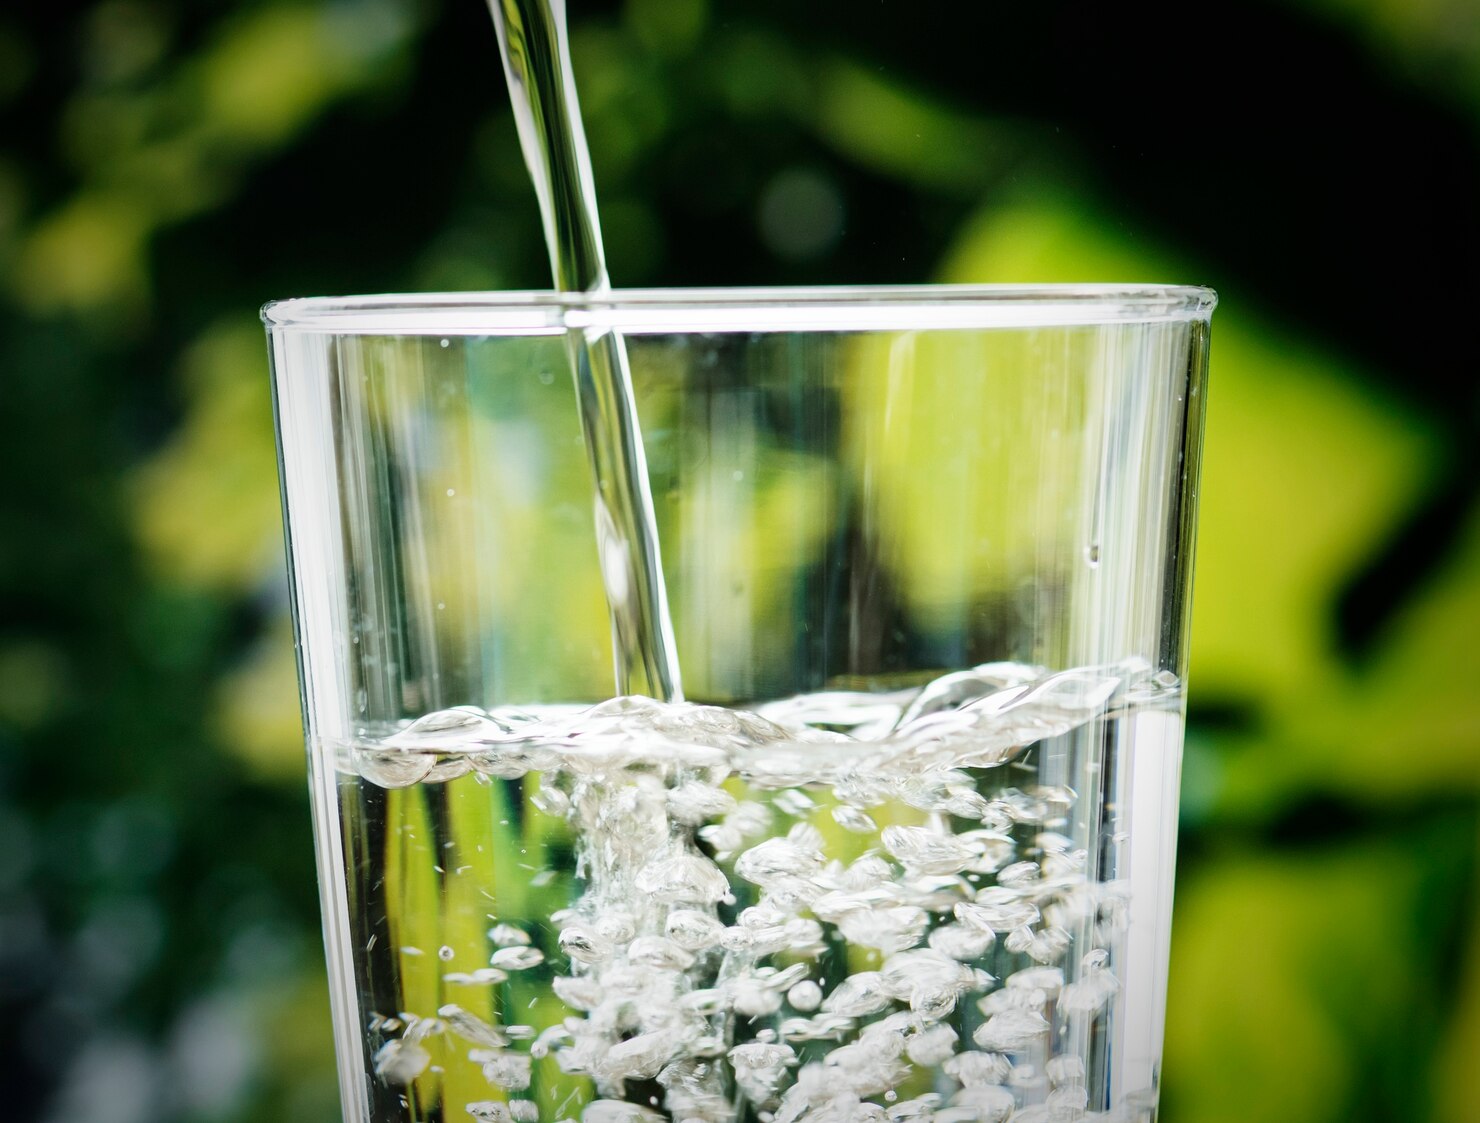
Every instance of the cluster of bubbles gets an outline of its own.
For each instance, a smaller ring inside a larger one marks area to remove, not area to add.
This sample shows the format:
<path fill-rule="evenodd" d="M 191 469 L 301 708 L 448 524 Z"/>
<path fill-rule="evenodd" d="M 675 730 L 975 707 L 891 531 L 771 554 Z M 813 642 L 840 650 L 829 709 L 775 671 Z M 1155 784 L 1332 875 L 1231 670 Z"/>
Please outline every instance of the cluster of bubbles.
<path fill-rule="evenodd" d="M 429 1034 L 454 1034 L 504 1097 L 465 1105 L 482 1122 L 539 1119 L 530 1090 L 533 1061 L 551 1056 L 562 1072 L 591 1080 L 598 1096 L 581 1110 L 581 1123 L 731 1123 L 749 1114 L 764 1123 L 1137 1121 L 1144 1118 L 1152 1092 L 1091 1112 L 1083 1044 L 1120 989 L 1106 950 L 1127 921 L 1128 887 L 1091 876 L 1088 853 L 1065 834 L 1077 796 L 1069 787 L 1009 785 L 1007 769 L 1031 745 L 1099 718 L 1148 675 L 1134 664 L 1052 674 L 1014 664 L 995 664 L 939 679 L 910 695 L 822 693 L 744 711 L 623 697 L 582 712 L 443 710 L 355 753 L 354 767 L 378 784 L 436 783 L 470 771 L 509 780 L 538 776 L 533 803 L 570 824 L 583 890 L 570 906 L 549 917 L 560 950 L 551 989 L 570 1014 L 546 1027 L 490 1024 L 456 1005 L 380 1022 L 376 1071 L 387 1083 L 409 1083 L 426 1070 Z M 449 984 L 491 985 L 545 963 L 525 929 L 501 922 L 488 933 L 494 949 L 488 968 L 443 976 Z M 824 815 L 859 842 L 851 862 L 832 857 L 818 822 Z M 662 1089 L 647 1104 L 627 1101 L 636 1084 Z"/>

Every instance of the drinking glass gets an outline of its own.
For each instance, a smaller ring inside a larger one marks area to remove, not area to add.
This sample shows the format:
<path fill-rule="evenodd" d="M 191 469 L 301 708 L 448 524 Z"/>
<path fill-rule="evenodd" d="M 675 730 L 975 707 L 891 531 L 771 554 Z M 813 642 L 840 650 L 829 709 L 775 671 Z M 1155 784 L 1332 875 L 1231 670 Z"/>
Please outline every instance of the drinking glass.
<path fill-rule="evenodd" d="M 288 300 L 266 307 L 323 918 L 344 1115 L 349 1123 L 464 1119 L 773 1121 L 1155 1119 L 1166 996 L 1192 553 L 1212 293 L 1201 288 L 1054 286 L 463 294 Z M 617 336 L 628 353 L 685 700 L 614 697 L 612 632 L 572 369 L 590 340 Z"/>

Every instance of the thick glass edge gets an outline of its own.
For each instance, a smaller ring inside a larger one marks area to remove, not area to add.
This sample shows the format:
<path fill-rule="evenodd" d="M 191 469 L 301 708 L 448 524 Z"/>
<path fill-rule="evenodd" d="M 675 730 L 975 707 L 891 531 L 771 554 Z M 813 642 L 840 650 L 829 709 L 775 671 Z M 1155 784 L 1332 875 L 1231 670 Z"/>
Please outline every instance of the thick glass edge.
<path fill-rule="evenodd" d="M 614 290 L 597 297 L 588 294 L 529 291 L 407 294 L 295 298 L 268 302 L 260 315 L 270 331 L 326 332 L 336 334 L 520 334 L 598 328 L 628 332 L 731 330 L 831 330 L 1072 324 L 1207 320 L 1218 302 L 1215 291 L 1199 286 L 1089 284 L 1081 285 L 952 285 Z M 882 314 L 886 321 L 871 324 L 871 317 Z"/>

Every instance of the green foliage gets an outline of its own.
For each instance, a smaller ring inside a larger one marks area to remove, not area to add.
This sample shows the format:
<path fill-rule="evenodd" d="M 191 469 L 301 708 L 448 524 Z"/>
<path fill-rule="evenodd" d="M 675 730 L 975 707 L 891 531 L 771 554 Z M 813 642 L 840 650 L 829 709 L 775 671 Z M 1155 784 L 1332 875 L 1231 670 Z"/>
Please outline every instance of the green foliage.
<path fill-rule="evenodd" d="M 962 8 L 930 40 L 894 6 L 637 0 L 574 6 L 573 47 L 617 280 L 631 284 L 888 280 L 1210 280 L 1224 292 L 1215 327 L 1193 639 L 1192 702 L 1166 1063 L 1168 1121 L 1480 1120 L 1473 1061 L 1480 1055 L 1480 697 L 1470 652 L 1480 625 L 1480 500 L 1475 493 L 1473 388 L 1447 382 L 1475 362 L 1462 317 L 1472 308 L 1480 51 L 1474 4 L 1315 2 L 1245 10 L 1114 9 L 1111 28 L 1071 5 Z M 5 376 L 0 592 L 0 1047 L 18 1068 L 7 1118 L 305 1123 L 333 1117 L 334 1083 L 283 578 L 265 357 L 252 309 L 293 293 L 544 284 L 544 256 L 484 13 L 476 2 L 105 0 L 23 7 L 0 14 L 0 364 Z M 735 527 L 734 554 L 783 570 L 812 532 L 804 499 L 760 479 L 756 524 Z M 1224 40 L 1302 46 L 1301 65 L 1268 68 L 1279 119 L 1255 111 L 1250 58 L 1204 79 Z M 663 515 L 679 538 L 707 518 L 703 493 Z M 909 567 L 951 548 L 950 527 L 904 505 L 894 516 L 946 536 Z M 588 549 L 584 516 L 549 531 Z M 824 210 L 837 219 L 828 237 L 797 237 Z M 1326 104 L 1317 133 L 1296 110 Z M 906 443 L 900 471 L 928 469 Z M 1306 183 L 1339 185 L 1313 203 Z"/>
<path fill-rule="evenodd" d="M 1187 767 L 1197 786 L 1185 814 L 1192 839 L 1229 821 L 1266 827 L 1286 814 L 1298 821 L 1314 799 L 1356 800 L 1371 830 L 1316 854 L 1241 843 L 1235 853 L 1185 871 L 1176 923 L 1166 1066 L 1177 1116 L 1199 1120 L 1351 1119 L 1365 1081 L 1364 1060 L 1391 1048 L 1390 1032 L 1436 1003 L 1432 934 L 1420 929 L 1425 889 L 1467 898 L 1455 883 L 1428 879 L 1415 807 L 1473 801 L 1479 789 L 1480 700 L 1471 671 L 1455 660 L 1480 618 L 1480 564 L 1468 527 L 1446 569 L 1390 622 L 1365 666 L 1349 666 L 1332 627 L 1332 598 L 1353 565 L 1392 532 L 1434 465 L 1432 429 L 1399 402 L 1373 393 L 1341 359 L 1283 336 L 1235 304 L 1218 312 L 1202 491 L 1190 680 L 1194 710 L 1203 698 L 1238 709 L 1244 728 L 1195 732 Z M 1110 281 L 1166 276 L 1168 257 L 1115 234 L 1087 208 L 1058 201 L 994 208 L 967 229 L 946 270 L 952 281 Z M 1409 1118 L 1417 1089 L 1401 1084 L 1386 1091 L 1388 1118 Z M 1474 838 L 1462 828 L 1436 842 L 1440 848 L 1467 847 Z M 1410 823 L 1406 834 L 1393 835 L 1395 813 Z"/>

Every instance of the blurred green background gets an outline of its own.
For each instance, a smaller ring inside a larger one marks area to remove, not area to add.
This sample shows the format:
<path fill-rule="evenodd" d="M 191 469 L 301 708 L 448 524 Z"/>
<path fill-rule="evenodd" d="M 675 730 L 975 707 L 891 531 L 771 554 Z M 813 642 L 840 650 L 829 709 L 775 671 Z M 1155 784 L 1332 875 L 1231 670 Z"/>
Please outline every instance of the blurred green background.
<path fill-rule="evenodd" d="M 573 46 L 616 284 L 1140 280 L 1212 283 L 1224 297 L 1215 321 L 1166 1078 L 1167 1123 L 1480 1121 L 1480 671 L 1480 515 L 1475 313 L 1480 297 L 1480 5 L 1473 0 L 1273 0 L 1239 5 L 800 3 L 775 0 L 573 0 Z M 329 1122 L 337 1113 L 282 558 L 264 343 L 255 310 L 269 297 L 370 291 L 544 287 L 547 268 L 485 11 L 475 0 L 106 0 L 6 8 L 0 19 L 0 1044 L 10 1075 L 4 1118 L 42 1123 Z"/>

